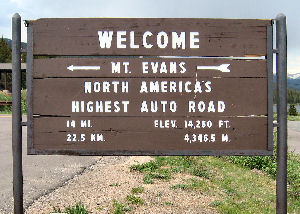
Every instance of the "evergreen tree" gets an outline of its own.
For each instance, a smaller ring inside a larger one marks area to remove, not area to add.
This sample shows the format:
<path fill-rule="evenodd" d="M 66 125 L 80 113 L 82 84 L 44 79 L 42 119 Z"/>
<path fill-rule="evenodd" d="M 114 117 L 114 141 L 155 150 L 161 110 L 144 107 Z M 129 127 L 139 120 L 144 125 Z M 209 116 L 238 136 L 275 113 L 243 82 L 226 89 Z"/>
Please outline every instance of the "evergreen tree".
<path fill-rule="evenodd" d="M 294 104 L 290 104 L 290 106 L 288 114 L 292 116 L 297 116 L 298 114 L 297 110 Z"/>
<path fill-rule="evenodd" d="M 300 91 L 293 89 L 288 88 L 287 91 L 287 100 L 289 104 L 296 104 L 300 103 Z M 277 101 L 277 92 L 275 88 L 274 87 L 273 94 L 273 102 L 276 103 Z"/>
<path fill-rule="evenodd" d="M 4 39 L 3 36 L 0 40 L 0 63 L 6 63 L 11 62 L 11 49 L 7 43 Z"/>

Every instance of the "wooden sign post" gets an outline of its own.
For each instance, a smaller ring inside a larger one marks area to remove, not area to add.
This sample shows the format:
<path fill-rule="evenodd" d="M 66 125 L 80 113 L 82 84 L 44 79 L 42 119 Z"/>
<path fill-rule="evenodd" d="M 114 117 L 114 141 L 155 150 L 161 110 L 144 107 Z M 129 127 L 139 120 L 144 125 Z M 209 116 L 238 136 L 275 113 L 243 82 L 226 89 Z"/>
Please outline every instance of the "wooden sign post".
<path fill-rule="evenodd" d="M 277 30 L 277 49 L 273 50 L 273 20 L 225 19 L 159 19 L 107 18 L 83 19 L 42 19 L 26 22 L 28 35 L 27 52 L 27 102 L 28 154 L 109 155 L 273 155 L 273 53 L 277 53 L 278 101 L 278 136 L 277 213 L 286 213 L 286 36 L 285 15 L 279 15 L 276 20 Z M 13 78 L 14 92 L 13 130 L 20 130 L 20 106 L 19 71 L 20 55 L 19 14 L 13 17 Z M 13 131 L 14 185 L 15 213 L 23 213 L 22 159 L 20 132 Z"/>

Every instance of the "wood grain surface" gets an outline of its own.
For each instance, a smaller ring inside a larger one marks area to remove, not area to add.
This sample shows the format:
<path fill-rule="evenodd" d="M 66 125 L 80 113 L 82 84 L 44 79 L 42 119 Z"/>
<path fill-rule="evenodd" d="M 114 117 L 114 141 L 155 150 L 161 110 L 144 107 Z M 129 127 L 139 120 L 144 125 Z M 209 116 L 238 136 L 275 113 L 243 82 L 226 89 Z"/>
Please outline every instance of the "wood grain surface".
<path fill-rule="evenodd" d="M 97 58 L 63 58 L 41 59 L 35 59 L 34 61 L 33 78 L 70 77 L 74 78 L 77 77 L 109 77 L 113 78 L 126 77 L 145 77 L 143 78 L 154 77 L 156 78 L 165 77 L 184 78 L 189 77 L 214 77 L 252 77 L 267 78 L 267 71 L 266 60 L 241 60 L 231 59 L 209 58 L 131 58 Z M 223 64 L 229 64 L 230 72 L 222 72 L 218 70 L 197 70 L 197 66 L 218 66 Z M 70 65 L 77 66 L 100 66 L 100 70 L 96 71 L 92 70 L 80 70 L 80 69 L 72 71 L 67 69 Z M 120 73 L 112 73 L 112 62 L 114 64 L 120 63 Z M 170 73 L 170 63 L 176 63 L 176 73 Z M 143 73 L 143 63 L 147 63 L 148 69 L 147 68 L 148 73 Z M 186 70 L 184 73 L 181 73 L 180 63 L 183 63 Z M 167 73 L 159 72 L 164 65 L 167 69 Z M 128 70 L 132 73 L 125 73 L 125 63 L 128 63 Z M 155 69 L 157 66 L 157 73 Z"/>
<path fill-rule="evenodd" d="M 151 81 L 160 83 L 163 81 L 172 81 L 177 83 L 181 81 L 187 81 L 194 83 L 196 79 L 188 78 L 181 80 L 170 78 L 159 79 L 153 78 L 146 79 L 142 78 L 130 78 L 122 80 L 128 82 L 129 88 L 129 93 L 122 93 L 118 91 L 120 93 L 114 93 L 111 87 L 110 92 L 103 93 L 99 92 L 85 93 L 84 86 L 86 82 L 100 82 L 100 86 L 104 82 L 110 83 L 117 79 L 109 78 L 49 78 L 44 79 L 34 79 L 33 84 L 34 89 L 33 96 L 33 115 L 45 115 L 68 116 L 74 115 L 81 116 L 158 116 L 169 115 L 167 116 L 180 115 L 200 116 L 207 115 L 238 116 L 263 115 L 267 114 L 267 78 L 199 78 L 200 82 L 211 82 L 211 92 L 205 92 L 206 88 L 203 84 L 202 93 L 171 92 L 165 93 L 162 92 L 158 93 L 140 93 L 141 84 L 144 80 L 146 83 Z M 114 112 L 114 108 L 109 112 L 95 112 L 95 105 L 93 112 L 84 111 L 72 113 L 72 101 L 84 101 L 86 106 L 87 102 L 92 101 L 94 106 L 96 101 L 110 101 L 114 102 L 129 101 L 128 112 L 121 111 L 119 112 Z M 150 112 L 141 112 L 141 105 L 143 101 L 147 101 L 148 105 L 153 101 L 175 101 L 178 107 L 176 112 L 171 112 L 170 110 L 162 111 L 162 106 L 160 103 L 158 112 L 154 113 Z M 208 102 L 213 101 L 215 106 L 216 112 L 208 112 L 206 107 L 205 112 L 189 112 L 188 107 L 189 101 L 193 101 L 197 104 L 203 100 L 208 107 Z M 217 112 L 217 101 L 223 101 L 226 106 L 225 112 Z"/>
<path fill-rule="evenodd" d="M 267 117 L 249 117 L 245 118 L 216 117 L 212 119 L 205 117 L 200 118 L 176 117 L 158 117 L 146 118 L 140 117 L 122 118 L 102 117 L 101 119 L 93 117 L 75 117 L 71 118 L 53 117 L 34 118 L 34 126 L 35 130 L 34 134 L 35 150 L 46 151 L 58 151 L 65 152 L 77 150 L 93 153 L 105 154 L 105 152 L 112 151 L 128 154 L 135 152 L 158 154 L 159 151 L 177 152 L 182 151 L 193 151 L 200 154 L 204 151 L 214 150 L 215 151 L 239 151 L 247 150 L 251 151 L 267 149 Z M 213 128 L 184 128 L 184 120 L 192 120 L 195 124 L 198 119 L 202 121 L 212 120 Z M 210 139 L 211 134 L 215 134 L 216 141 L 201 142 L 198 140 L 195 142 L 188 142 L 184 140 L 186 134 L 192 135 L 207 134 Z M 66 121 L 72 119 L 76 121 L 78 127 L 81 120 L 91 120 L 92 128 L 66 128 Z M 176 120 L 177 127 L 161 129 L 153 126 L 154 120 L 166 120 Z M 105 142 L 92 142 L 89 137 L 91 133 L 98 134 L 103 134 Z M 221 129 L 217 128 L 219 120 L 230 120 L 230 128 Z M 67 142 L 67 134 L 77 134 L 76 142 Z M 222 134 L 228 134 L 230 142 L 222 142 Z M 82 142 L 79 136 L 84 133 L 86 140 Z"/>
<path fill-rule="evenodd" d="M 147 18 L 90 18 L 84 19 L 62 18 L 31 20 L 29 24 L 33 31 L 32 105 L 33 119 L 32 128 L 33 137 L 28 142 L 28 154 L 105 155 L 174 155 L 271 154 L 272 152 L 268 146 L 268 110 L 268 106 L 267 29 L 271 24 L 271 20 L 241 19 Z M 111 48 L 100 47 L 98 31 L 113 31 Z M 185 48 L 172 46 L 172 35 L 175 31 L 178 35 L 185 33 Z M 159 32 L 169 36 L 165 47 L 159 47 L 158 36 Z M 196 36 L 198 48 L 190 46 L 190 32 L 198 32 Z M 127 48 L 121 48 L 117 44 L 117 31 L 123 31 L 122 44 Z M 149 48 L 145 47 L 143 36 L 145 32 L 151 32 L 146 41 L 153 46 Z M 134 43 L 138 48 L 131 47 L 130 32 L 134 32 Z M 158 85 L 159 91 L 150 92 L 150 84 Z M 120 71 L 113 72 L 112 65 L 120 64 Z M 229 65 L 226 73 L 219 69 L 221 65 Z M 258 59 L 231 58 L 249 56 L 261 57 Z M 225 109 L 218 111 L 218 103 L 225 103 Z M 81 127 L 81 121 L 89 121 L 90 125 Z M 142 105 L 146 103 L 149 110 L 142 112 Z M 176 103 L 176 111 L 171 110 L 170 103 Z M 156 104 L 158 109 L 151 111 L 151 103 Z M 200 91 L 194 92 L 195 84 L 200 85 Z M 195 112 L 190 108 L 189 103 L 195 103 Z M 97 66 L 96 70 L 86 68 L 85 66 Z M 202 70 L 196 66 L 211 66 Z M 121 102 L 128 102 L 125 109 Z M 142 85 L 146 87 L 146 91 L 141 91 Z M 98 108 L 106 103 L 108 107 Z M 201 125 L 211 123 L 211 127 Z M 209 104 L 215 107 L 209 109 Z M 162 102 L 167 103 L 163 108 Z M 129 87 L 123 87 L 122 83 Z"/>
<path fill-rule="evenodd" d="M 271 20 L 227 19 L 203 19 L 187 18 L 183 19 L 169 18 L 88 18 L 84 19 L 64 18 L 54 18 L 50 19 L 41 19 L 29 22 L 29 24 L 33 29 L 33 55 L 84 55 L 95 56 L 102 55 L 161 56 L 244 56 L 253 55 L 266 56 L 267 26 L 271 26 Z M 111 48 L 100 48 L 99 44 L 98 31 L 126 31 L 126 36 L 127 40 L 123 42 L 128 46 L 123 49 L 117 48 L 116 37 L 116 33 L 114 33 Z M 173 49 L 171 45 L 171 36 L 172 32 L 186 32 L 186 49 L 179 48 Z M 157 38 L 156 36 L 159 32 L 166 32 L 170 40 L 166 48 L 157 48 L 156 43 Z M 189 32 L 199 32 L 199 48 L 192 49 L 188 47 L 190 43 Z M 142 41 L 142 37 L 145 31 L 149 31 L 154 34 L 146 40 L 153 45 L 150 49 L 144 47 Z M 129 48 L 129 31 L 135 31 L 135 43 L 141 46 L 138 48 Z"/>

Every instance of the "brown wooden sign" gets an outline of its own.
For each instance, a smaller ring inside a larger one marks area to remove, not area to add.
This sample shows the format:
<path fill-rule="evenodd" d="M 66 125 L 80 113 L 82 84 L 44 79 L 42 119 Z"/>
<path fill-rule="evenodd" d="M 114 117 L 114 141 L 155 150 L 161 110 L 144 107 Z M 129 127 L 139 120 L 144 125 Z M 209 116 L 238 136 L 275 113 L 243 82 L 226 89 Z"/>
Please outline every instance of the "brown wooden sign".
<path fill-rule="evenodd" d="M 38 55 L 113 55 L 150 56 L 239 56 L 254 55 L 265 56 L 267 52 L 266 33 L 266 27 L 271 25 L 271 20 L 250 20 L 228 19 L 177 19 L 171 18 L 167 19 L 159 18 L 158 19 L 132 18 L 72 19 L 65 19 L 40 19 L 31 23 L 34 39 L 33 54 Z"/>
<path fill-rule="evenodd" d="M 29 64 L 28 69 L 30 73 L 29 86 L 29 123 L 28 154 L 114 155 L 241 155 L 272 154 L 270 127 L 270 106 L 272 102 L 268 94 L 272 83 L 268 77 L 270 72 L 268 29 L 271 25 L 271 20 L 181 19 L 43 19 L 29 22 Z M 244 58 L 248 56 L 260 56 L 254 59 Z"/>

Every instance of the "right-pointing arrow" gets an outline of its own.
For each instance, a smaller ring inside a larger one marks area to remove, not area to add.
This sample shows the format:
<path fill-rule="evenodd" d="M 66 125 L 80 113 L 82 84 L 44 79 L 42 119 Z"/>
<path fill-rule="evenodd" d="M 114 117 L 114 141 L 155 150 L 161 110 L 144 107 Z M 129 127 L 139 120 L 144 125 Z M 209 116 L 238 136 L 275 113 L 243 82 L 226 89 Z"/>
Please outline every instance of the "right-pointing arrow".
<path fill-rule="evenodd" d="M 231 65 L 229 64 L 222 64 L 218 66 L 197 66 L 198 71 L 199 70 L 203 69 L 201 70 L 208 70 L 206 69 L 214 70 L 218 70 L 222 72 L 230 72 L 230 69 L 227 68 Z"/>

